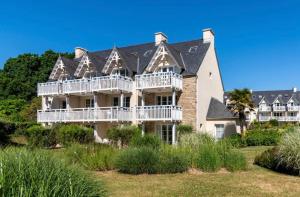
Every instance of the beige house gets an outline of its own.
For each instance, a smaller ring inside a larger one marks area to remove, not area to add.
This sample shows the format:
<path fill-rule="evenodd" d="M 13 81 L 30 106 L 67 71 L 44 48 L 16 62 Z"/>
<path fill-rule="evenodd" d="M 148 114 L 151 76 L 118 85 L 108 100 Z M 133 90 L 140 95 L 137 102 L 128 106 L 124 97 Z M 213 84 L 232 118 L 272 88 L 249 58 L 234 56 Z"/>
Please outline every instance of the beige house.
<path fill-rule="evenodd" d="M 106 138 L 107 129 L 118 124 L 136 124 L 141 126 L 143 132 L 154 132 L 168 143 L 176 144 L 176 124 L 190 124 L 198 132 L 208 132 L 217 138 L 221 138 L 228 133 L 236 132 L 235 122 L 236 118 L 228 111 L 222 102 L 224 90 L 215 49 L 215 37 L 212 29 L 204 29 L 202 39 L 169 44 L 167 36 L 160 32 L 155 34 L 155 41 L 148 43 L 93 52 L 89 52 L 82 48 L 75 48 L 75 58 L 71 60 L 63 57 L 59 57 L 49 78 L 49 82 L 38 84 L 38 95 L 43 98 L 42 110 L 38 111 L 38 121 L 45 124 L 62 123 L 82 123 L 94 126 L 96 140 L 100 142 Z"/>

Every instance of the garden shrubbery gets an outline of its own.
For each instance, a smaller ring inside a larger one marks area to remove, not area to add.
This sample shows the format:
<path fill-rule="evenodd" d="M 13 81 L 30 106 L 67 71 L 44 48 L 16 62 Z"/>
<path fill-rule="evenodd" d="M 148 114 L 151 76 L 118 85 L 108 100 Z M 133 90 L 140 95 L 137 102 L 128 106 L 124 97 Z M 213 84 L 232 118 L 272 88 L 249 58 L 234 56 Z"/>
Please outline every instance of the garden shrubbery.
<path fill-rule="evenodd" d="M 131 139 L 130 146 L 135 147 L 144 147 L 142 146 L 150 147 L 154 149 L 158 149 L 161 145 L 162 142 L 161 141 L 157 135 L 151 134 L 145 134 L 144 136 L 140 135 L 136 135 Z"/>
<path fill-rule="evenodd" d="M 57 139 L 58 143 L 60 143 L 66 145 L 76 142 L 81 143 L 85 143 L 92 142 L 94 141 L 94 137 L 93 130 L 94 129 L 83 126 L 74 124 L 69 124 L 71 125 L 64 125 L 58 126 L 58 128 L 53 130 L 56 130 Z"/>
<path fill-rule="evenodd" d="M 111 170 L 115 168 L 114 162 L 118 153 L 118 150 L 108 145 L 96 144 L 71 144 L 73 145 L 67 147 L 66 152 L 67 160 L 72 163 L 74 164 L 78 164 L 89 170 L 95 170 L 100 171 Z"/>
<path fill-rule="evenodd" d="M 51 129 L 50 128 L 46 128 L 40 125 L 35 125 L 31 127 L 29 127 L 26 131 L 26 135 L 28 140 L 28 144 L 31 146 L 44 147 L 48 147 L 55 146 L 57 142 L 56 140 L 56 136 L 55 132 Z"/>
<path fill-rule="evenodd" d="M 282 139 L 277 146 L 264 152 L 260 155 L 258 155 L 255 159 L 255 164 L 277 171 L 300 176 L 300 129 L 296 129 L 296 130 L 286 133 L 282 138 Z"/>
<path fill-rule="evenodd" d="M 117 142 L 120 142 L 122 147 L 125 145 L 128 145 L 129 143 L 132 139 L 134 137 L 141 134 L 141 131 L 137 126 L 133 125 L 123 125 L 119 126 L 113 127 L 108 130 L 107 136 L 115 145 L 119 143 Z"/>
<path fill-rule="evenodd" d="M 1 173 L 1 182 L 0 195 L 8 197 L 21 196 L 72 196 L 104 196 L 105 194 L 104 190 L 101 184 L 91 179 L 83 172 L 80 169 L 67 166 L 59 160 L 49 155 L 47 152 L 38 150 L 32 151 L 18 148 L 18 149 L 9 148 L 1 151 L 0 153 Z"/>

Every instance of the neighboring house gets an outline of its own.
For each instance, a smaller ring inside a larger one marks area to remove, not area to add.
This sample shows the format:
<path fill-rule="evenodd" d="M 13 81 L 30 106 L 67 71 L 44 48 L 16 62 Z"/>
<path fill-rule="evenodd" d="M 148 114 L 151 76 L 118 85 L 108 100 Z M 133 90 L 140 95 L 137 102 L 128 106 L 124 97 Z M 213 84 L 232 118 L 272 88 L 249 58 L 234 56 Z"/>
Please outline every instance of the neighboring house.
<path fill-rule="evenodd" d="M 260 122 L 264 122 L 275 119 L 281 122 L 285 122 L 296 123 L 300 122 L 300 93 L 296 87 L 291 90 L 284 90 L 262 91 L 252 91 L 252 99 L 255 105 L 254 111 L 250 112 L 247 118 L 248 122 L 252 122 L 252 121 L 256 120 Z M 225 101 L 228 101 L 229 97 L 227 92 L 224 96 Z"/>
<path fill-rule="evenodd" d="M 82 123 L 94 126 L 96 139 L 100 141 L 105 139 L 107 130 L 115 125 L 133 123 L 141 126 L 143 132 L 156 132 L 166 143 L 176 144 L 176 124 L 191 124 L 196 131 L 206 131 L 217 138 L 221 138 L 228 132 L 236 132 L 235 119 L 222 102 L 224 91 L 214 44 L 214 32 L 210 29 L 204 29 L 203 38 L 190 41 L 175 43 L 168 43 L 167 37 L 162 33 L 156 33 L 154 42 L 131 46 L 93 52 L 89 52 L 82 48 L 75 48 L 75 58 L 71 60 L 63 57 L 59 57 L 49 78 L 49 82 L 38 84 L 38 96 L 42 96 L 42 110 L 38 111 L 38 121 L 45 124 L 62 123 Z"/>

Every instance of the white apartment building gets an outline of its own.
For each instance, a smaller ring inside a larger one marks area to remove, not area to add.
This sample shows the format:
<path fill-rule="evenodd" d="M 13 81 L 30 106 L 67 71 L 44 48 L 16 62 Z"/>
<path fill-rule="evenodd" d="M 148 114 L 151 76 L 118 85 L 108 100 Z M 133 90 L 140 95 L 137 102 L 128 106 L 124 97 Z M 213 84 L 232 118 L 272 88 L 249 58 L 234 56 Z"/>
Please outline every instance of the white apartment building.
<path fill-rule="evenodd" d="M 298 88 L 294 88 L 290 90 L 283 90 L 261 91 L 252 91 L 252 99 L 255 105 L 254 111 L 248 114 L 248 121 L 251 122 L 255 120 L 260 122 L 264 122 L 272 120 L 277 120 L 282 123 L 282 122 L 299 123 L 300 121 L 300 92 L 296 89 Z M 224 97 L 226 101 L 228 98 L 229 100 L 227 92 Z"/>
<path fill-rule="evenodd" d="M 124 47 L 116 47 L 106 50 L 91 52 L 79 47 L 75 48 L 75 59 L 70 59 L 59 57 L 50 75 L 48 83 L 38 83 L 38 96 L 42 96 L 42 109 L 38 111 L 37 121 L 46 125 L 58 123 L 79 123 L 94 126 L 96 140 L 100 142 L 106 138 L 106 133 L 109 128 L 121 124 L 135 124 L 140 126 L 143 132 L 154 132 L 168 143 L 176 144 L 176 124 L 191 124 L 196 131 L 205 131 L 218 138 L 236 131 L 236 119 L 222 102 L 224 91 L 215 49 L 215 37 L 212 29 L 203 29 L 203 38 L 190 41 L 175 43 L 169 43 L 166 35 L 160 32 L 155 34 L 154 42 Z"/>

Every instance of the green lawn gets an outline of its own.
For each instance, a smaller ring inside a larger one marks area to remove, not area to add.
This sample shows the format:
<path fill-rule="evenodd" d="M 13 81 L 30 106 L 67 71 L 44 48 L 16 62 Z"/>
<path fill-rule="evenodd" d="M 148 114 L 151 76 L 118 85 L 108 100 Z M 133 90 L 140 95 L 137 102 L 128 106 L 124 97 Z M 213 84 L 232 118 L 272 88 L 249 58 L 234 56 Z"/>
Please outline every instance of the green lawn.
<path fill-rule="evenodd" d="M 124 196 L 122 197 L 131 196 L 198 196 L 280 196 L 300 196 L 300 177 L 285 175 L 270 171 L 252 164 L 255 156 L 270 147 L 250 147 L 241 149 L 247 156 L 249 164 L 249 168 L 247 171 L 243 172 L 230 173 L 224 170 L 217 173 L 203 173 L 195 171 L 186 173 L 178 174 L 154 175 L 127 175 L 116 172 L 97 172 L 95 176 L 103 181 L 106 185 L 110 196 Z"/>

